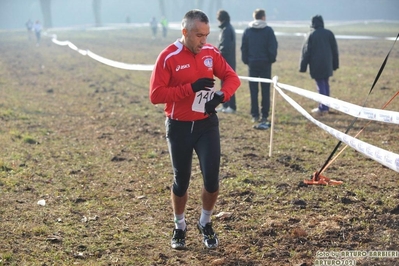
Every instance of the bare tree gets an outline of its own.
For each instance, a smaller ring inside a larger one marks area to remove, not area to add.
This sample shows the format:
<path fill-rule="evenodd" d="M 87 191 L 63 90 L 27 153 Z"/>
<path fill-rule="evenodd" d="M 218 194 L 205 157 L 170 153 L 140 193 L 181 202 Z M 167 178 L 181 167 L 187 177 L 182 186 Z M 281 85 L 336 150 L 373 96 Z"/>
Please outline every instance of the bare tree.
<path fill-rule="evenodd" d="M 164 16 L 168 15 L 166 14 L 165 1 L 163 0 L 159 0 L 159 3 L 161 14 Z"/>
<path fill-rule="evenodd" d="M 51 0 L 40 0 L 41 8 L 43 16 L 43 26 L 46 28 L 51 28 L 52 26 L 51 6 Z"/>
<path fill-rule="evenodd" d="M 102 25 L 101 20 L 101 0 L 93 0 L 93 9 L 95 20 L 95 25 L 96 27 L 100 27 Z"/>
<path fill-rule="evenodd" d="M 216 21 L 216 14 L 218 10 L 222 9 L 222 0 L 212 0 L 214 1 L 210 1 L 209 6 L 209 15 L 208 15 L 212 21 Z"/>

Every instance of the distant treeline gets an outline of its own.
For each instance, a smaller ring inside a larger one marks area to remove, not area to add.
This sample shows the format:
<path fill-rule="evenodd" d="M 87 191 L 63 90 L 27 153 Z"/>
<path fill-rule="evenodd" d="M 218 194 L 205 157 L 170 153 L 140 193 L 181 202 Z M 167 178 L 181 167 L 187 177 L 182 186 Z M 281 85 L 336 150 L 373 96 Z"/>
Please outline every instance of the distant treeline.
<path fill-rule="evenodd" d="M 188 10 L 195 8 L 201 9 L 206 12 L 212 22 L 216 22 L 216 12 L 220 9 L 228 10 L 232 21 L 252 21 L 252 12 L 257 8 L 262 8 L 266 10 L 267 20 L 271 21 L 276 20 L 307 20 L 316 14 L 322 14 L 325 20 L 373 20 L 379 19 L 390 20 L 399 20 L 399 0 L 336 0 L 332 1 L 308 0 L 189 0 L 72 0 L 65 1 L 55 0 L 14 0 L 12 1 L 0 1 L 0 28 L 21 28 L 28 19 L 43 21 L 44 27 L 60 27 L 86 24 L 99 25 L 110 23 L 124 23 L 128 21 L 134 23 L 146 23 L 154 16 L 159 19 L 164 16 L 170 21 L 179 21 Z"/>

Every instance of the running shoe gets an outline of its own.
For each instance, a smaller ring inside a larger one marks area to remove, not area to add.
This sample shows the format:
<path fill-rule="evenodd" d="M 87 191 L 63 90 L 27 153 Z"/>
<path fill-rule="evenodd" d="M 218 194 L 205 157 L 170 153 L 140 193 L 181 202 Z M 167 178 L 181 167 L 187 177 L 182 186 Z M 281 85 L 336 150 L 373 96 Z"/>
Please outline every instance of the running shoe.
<path fill-rule="evenodd" d="M 322 116 L 329 113 L 329 111 L 327 110 L 320 110 L 319 108 L 315 108 L 311 110 L 311 113 L 316 114 L 314 115 Z"/>
<path fill-rule="evenodd" d="M 171 247 L 174 249 L 180 250 L 185 249 L 185 238 L 187 229 L 183 230 L 179 229 L 174 229 L 173 231 L 173 235 L 171 241 Z"/>
<path fill-rule="evenodd" d="M 235 114 L 236 112 L 237 111 L 231 108 L 232 107 L 228 107 L 222 110 L 223 113 L 231 114 Z"/>
<path fill-rule="evenodd" d="M 211 222 L 206 224 L 204 228 L 199 222 L 198 222 L 197 226 L 199 231 L 203 236 L 203 242 L 206 247 L 210 249 L 213 249 L 218 247 L 218 238 L 214 231 L 212 227 L 212 223 Z"/>
<path fill-rule="evenodd" d="M 268 122 L 262 122 L 258 124 L 253 126 L 254 129 L 262 130 L 266 130 L 270 128 L 270 123 Z"/>

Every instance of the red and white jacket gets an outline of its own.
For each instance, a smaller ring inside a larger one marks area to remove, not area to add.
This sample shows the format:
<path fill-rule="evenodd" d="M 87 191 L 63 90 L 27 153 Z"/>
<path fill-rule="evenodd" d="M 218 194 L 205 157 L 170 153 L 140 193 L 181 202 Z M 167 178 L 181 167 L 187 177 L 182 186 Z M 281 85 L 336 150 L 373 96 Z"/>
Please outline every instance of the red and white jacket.
<path fill-rule="evenodd" d="M 216 77 L 223 81 L 223 85 L 221 89 L 224 94 L 224 101 L 228 101 L 236 91 L 240 85 L 240 81 L 236 73 L 227 63 L 217 48 L 210 44 L 205 44 L 199 54 L 193 53 L 178 40 L 161 52 L 157 59 L 151 76 L 149 96 L 152 104 L 165 104 L 165 115 L 175 120 L 186 121 L 192 121 L 201 120 L 207 118 L 204 114 L 204 107 L 205 103 L 213 98 L 214 88 L 210 91 L 201 91 L 194 93 L 190 84 L 201 78 L 212 78 Z"/>

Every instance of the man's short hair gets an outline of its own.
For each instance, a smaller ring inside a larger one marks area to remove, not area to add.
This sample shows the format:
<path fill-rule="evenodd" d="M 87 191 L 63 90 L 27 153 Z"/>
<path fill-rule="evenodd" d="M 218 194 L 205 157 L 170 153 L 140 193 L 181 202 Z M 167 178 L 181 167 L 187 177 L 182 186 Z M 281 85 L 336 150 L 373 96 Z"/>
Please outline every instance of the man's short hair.
<path fill-rule="evenodd" d="M 202 11 L 198 9 L 195 9 L 188 11 L 183 18 L 181 26 L 183 30 L 184 28 L 189 30 L 192 29 L 195 20 L 199 20 L 201 22 L 208 24 L 209 22 L 209 20 L 206 14 Z"/>
<path fill-rule="evenodd" d="M 221 22 L 230 22 L 230 17 L 227 11 L 223 10 L 219 10 L 217 14 L 217 19 Z"/>
<path fill-rule="evenodd" d="M 258 20 L 264 18 L 262 17 L 266 17 L 266 14 L 264 9 L 256 9 L 253 14 L 254 19 Z"/>

